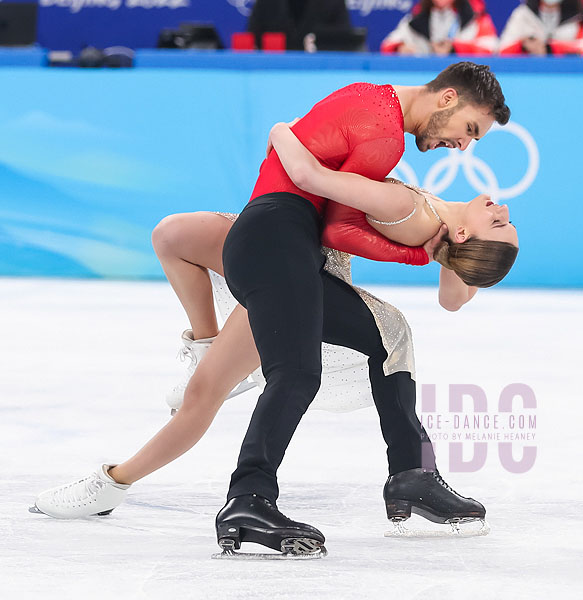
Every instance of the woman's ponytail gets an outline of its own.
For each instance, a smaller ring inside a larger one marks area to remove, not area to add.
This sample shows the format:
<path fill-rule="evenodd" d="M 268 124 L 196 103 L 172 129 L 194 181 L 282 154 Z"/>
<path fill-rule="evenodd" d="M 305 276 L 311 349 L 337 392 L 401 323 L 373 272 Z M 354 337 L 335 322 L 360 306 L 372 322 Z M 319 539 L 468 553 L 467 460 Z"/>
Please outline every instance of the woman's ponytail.
<path fill-rule="evenodd" d="M 484 288 L 493 286 L 504 278 L 514 264 L 518 251 L 517 247 L 507 242 L 484 240 L 470 237 L 464 243 L 455 243 L 445 240 L 434 250 L 434 260 L 446 268 L 454 271 L 467 285 Z"/>

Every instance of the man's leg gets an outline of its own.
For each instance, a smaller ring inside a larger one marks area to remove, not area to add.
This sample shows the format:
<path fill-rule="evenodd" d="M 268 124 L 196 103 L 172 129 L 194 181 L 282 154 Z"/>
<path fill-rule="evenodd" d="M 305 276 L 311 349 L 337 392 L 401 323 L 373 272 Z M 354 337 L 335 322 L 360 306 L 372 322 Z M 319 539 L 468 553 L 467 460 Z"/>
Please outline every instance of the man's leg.
<path fill-rule="evenodd" d="M 381 427 L 390 457 L 390 474 L 383 491 L 388 518 L 397 523 L 411 516 L 414 511 L 430 520 L 440 523 L 484 519 L 486 510 L 479 502 L 462 496 L 445 483 L 436 468 L 432 446 L 416 415 L 415 408 L 415 384 L 408 372 L 398 372 L 388 376 L 383 374 L 383 363 L 387 356 L 374 317 L 364 302 L 350 286 L 327 273 L 323 273 L 324 291 L 324 341 L 353 348 L 369 356 L 369 372 L 373 396 L 381 422 Z"/>
<path fill-rule="evenodd" d="M 324 298 L 324 329 L 323 338 L 325 342 L 352 348 L 369 356 L 369 374 L 374 401 L 380 420 L 381 430 L 386 443 L 390 469 L 390 474 L 421 467 L 435 469 L 434 455 L 431 444 L 416 414 L 416 389 L 415 382 L 408 372 L 398 372 L 388 376 L 384 375 L 383 364 L 387 356 L 376 322 L 369 308 L 351 286 L 326 272 L 323 272 Z"/>
<path fill-rule="evenodd" d="M 321 372 L 322 310 L 322 282 L 320 273 L 324 260 L 320 250 L 317 214 L 312 205 L 299 197 L 277 198 L 269 201 L 254 200 L 242 213 L 234 224 L 225 242 L 223 259 L 227 282 L 237 300 L 247 308 L 249 320 L 267 383 L 254 411 L 244 440 L 236 469 L 232 476 L 228 499 L 247 494 L 257 494 L 275 503 L 279 493 L 276 477 L 276 472 L 295 429 L 319 388 Z"/>
<path fill-rule="evenodd" d="M 275 503 L 279 493 L 276 474 L 290 440 L 301 418 L 316 394 L 320 384 L 322 327 L 322 281 L 320 275 L 324 260 L 320 249 L 318 216 L 314 207 L 301 198 L 284 193 L 256 199 L 242 212 L 225 241 L 223 260 L 226 280 L 236 299 L 247 308 L 250 325 L 261 361 L 266 386 L 258 401 L 243 442 L 236 469 L 232 476 L 226 504 L 217 515 L 216 526 L 218 543 L 226 551 L 237 549 L 243 541 L 259 543 L 285 553 L 321 555 L 324 535 L 309 525 L 293 521 L 278 511 Z"/>

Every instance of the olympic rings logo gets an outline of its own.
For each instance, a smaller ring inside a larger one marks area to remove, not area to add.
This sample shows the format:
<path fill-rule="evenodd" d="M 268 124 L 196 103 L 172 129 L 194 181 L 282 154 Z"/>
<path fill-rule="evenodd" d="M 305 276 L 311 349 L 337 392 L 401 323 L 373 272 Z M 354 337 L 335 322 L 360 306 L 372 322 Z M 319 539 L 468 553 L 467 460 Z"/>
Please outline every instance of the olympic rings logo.
<path fill-rule="evenodd" d="M 423 182 L 422 187 L 437 195 L 443 193 L 456 180 L 460 168 L 468 182 L 479 194 L 484 193 L 488 194 L 495 200 L 507 200 L 518 196 L 526 191 L 532 184 L 538 173 L 540 161 L 538 148 L 534 139 L 527 129 L 516 123 L 512 122 L 503 127 L 497 124 L 492 127 L 491 132 L 500 131 L 514 135 L 525 147 L 528 159 L 528 164 L 525 172 L 517 183 L 505 188 L 501 188 L 494 171 L 485 161 L 474 154 L 475 142 L 471 143 L 465 152 L 453 149 L 448 151 L 447 156 L 435 162 L 428 171 Z M 392 172 L 398 172 L 402 180 L 415 185 L 419 185 L 419 181 L 412 167 L 405 161 L 401 160 Z"/>

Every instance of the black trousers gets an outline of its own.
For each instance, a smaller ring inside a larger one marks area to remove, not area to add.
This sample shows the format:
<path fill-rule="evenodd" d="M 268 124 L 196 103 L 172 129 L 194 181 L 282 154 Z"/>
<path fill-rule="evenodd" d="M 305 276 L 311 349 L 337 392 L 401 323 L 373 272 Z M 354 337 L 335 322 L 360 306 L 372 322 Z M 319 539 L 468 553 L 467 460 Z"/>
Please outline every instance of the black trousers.
<path fill-rule="evenodd" d="M 394 473 L 422 466 L 422 458 L 434 465 L 431 447 L 415 413 L 415 384 L 409 373 L 401 372 L 388 376 L 383 375 L 382 365 L 387 356 L 373 316 L 367 306 L 351 287 L 323 270 L 324 260 L 320 247 L 320 219 L 313 205 L 303 198 L 286 192 L 261 196 L 248 204 L 232 227 L 225 241 L 223 259 L 226 281 L 235 298 L 246 308 L 267 384 L 253 413 L 230 484 L 228 499 L 250 493 L 255 493 L 275 502 L 279 493 L 276 474 L 295 429 L 319 389 L 321 373 L 321 341 L 352 348 L 367 355 L 374 400 L 380 419 L 382 432 L 390 454 L 390 472 Z"/>

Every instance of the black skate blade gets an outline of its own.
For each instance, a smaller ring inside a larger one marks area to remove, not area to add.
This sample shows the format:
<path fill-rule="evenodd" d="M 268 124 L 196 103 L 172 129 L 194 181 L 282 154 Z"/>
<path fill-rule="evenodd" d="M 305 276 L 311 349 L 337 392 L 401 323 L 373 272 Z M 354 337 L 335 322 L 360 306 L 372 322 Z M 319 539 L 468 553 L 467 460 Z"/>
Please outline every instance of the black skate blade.
<path fill-rule="evenodd" d="M 220 540 L 219 544 L 223 550 L 221 553 L 216 553 L 211 555 L 211 559 L 244 560 L 310 560 L 324 558 L 327 554 L 327 550 L 320 541 L 307 538 L 288 538 L 281 541 L 281 552 L 263 553 L 237 552 L 235 549 L 235 544 L 233 540 L 224 539 Z"/>

